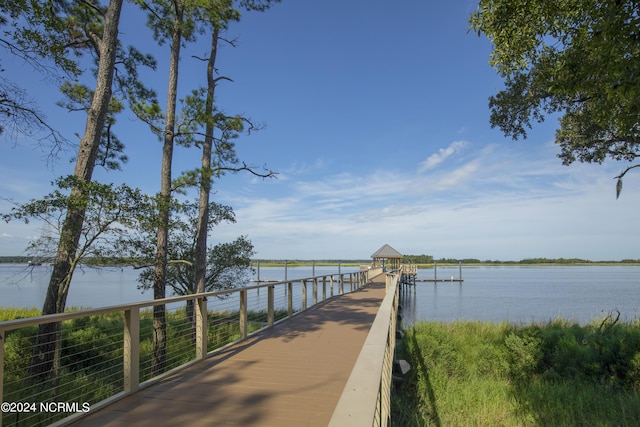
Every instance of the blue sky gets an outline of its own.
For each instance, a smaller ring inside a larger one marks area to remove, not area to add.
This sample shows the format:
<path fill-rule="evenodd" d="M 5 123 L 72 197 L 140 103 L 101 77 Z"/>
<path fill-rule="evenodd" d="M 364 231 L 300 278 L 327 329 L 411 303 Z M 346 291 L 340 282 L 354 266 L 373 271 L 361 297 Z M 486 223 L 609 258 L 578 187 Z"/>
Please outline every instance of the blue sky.
<path fill-rule="evenodd" d="M 255 167 L 265 165 L 279 174 L 277 179 L 264 181 L 247 174 L 228 175 L 216 183 L 213 199 L 234 208 L 238 223 L 215 227 L 211 242 L 229 241 L 246 234 L 253 242 L 259 258 L 300 259 L 366 259 L 386 242 L 404 254 L 427 254 L 440 257 L 515 260 L 532 257 L 575 257 L 599 260 L 638 258 L 640 173 L 628 173 L 620 200 L 615 200 L 615 177 L 625 166 L 620 164 L 562 166 L 553 139 L 558 120 L 551 118 L 534 128 L 526 141 L 511 141 L 489 125 L 488 97 L 501 88 L 502 82 L 487 63 L 491 48 L 487 40 L 468 31 L 468 18 L 477 5 L 474 1 L 429 2 L 410 0 L 400 2 L 319 0 L 285 1 L 264 13 L 245 13 L 242 22 L 232 25 L 226 36 L 237 39 L 237 48 L 224 47 L 217 58 L 219 71 L 235 81 L 221 84 L 217 102 L 227 113 L 242 113 L 266 128 L 239 139 L 237 149 L 240 159 Z M 45 162 L 45 154 L 30 141 L 4 140 L 0 160 L 0 195 L 22 202 L 49 192 L 49 181 L 72 170 L 73 149 L 62 154 L 57 162 Z M 151 194 L 159 190 L 160 143 L 128 113 L 120 117 L 117 131 L 131 159 L 122 172 L 98 172 L 95 178 L 138 186 Z M 36 93 L 39 105 L 70 139 L 83 131 L 83 117 L 53 106 L 59 97 L 52 86 L 14 61 L 3 59 L 3 65 L 16 82 Z M 157 48 L 141 24 L 145 18 L 126 4 L 121 29 L 125 43 L 134 43 L 157 56 L 159 70 L 145 73 L 146 82 L 160 93 L 166 89 L 166 48 Z M 39 225 L 0 224 L 0 255 L 21 254 L 28 241 L 40 231 Z M 204 69 L 191 55 L 206 56 L 207 38 L 183 51 L 180 88 L 183 94 L 204 82 Z M 199 165 L 198 151 L 177 149 L 173 175 Z M 0 201 L 0 210 L 7 210 L 7 204 Z"/>

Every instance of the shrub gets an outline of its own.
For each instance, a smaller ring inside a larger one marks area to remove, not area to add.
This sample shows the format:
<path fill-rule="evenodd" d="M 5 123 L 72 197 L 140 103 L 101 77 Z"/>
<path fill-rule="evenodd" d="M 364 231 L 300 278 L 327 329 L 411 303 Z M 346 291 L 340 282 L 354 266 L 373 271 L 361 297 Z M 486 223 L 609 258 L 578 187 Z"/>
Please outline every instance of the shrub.
<path fill-rule="evenodd" d="M 542 357 L 541 340 L 535 336 L 527 334 L 520 336 L 510 332 L 505 339 L 504 343 L 508 353 L 509 372 L 512 377 L 516 379 L 526 379 L 536 372 L 539 364 Z"/>

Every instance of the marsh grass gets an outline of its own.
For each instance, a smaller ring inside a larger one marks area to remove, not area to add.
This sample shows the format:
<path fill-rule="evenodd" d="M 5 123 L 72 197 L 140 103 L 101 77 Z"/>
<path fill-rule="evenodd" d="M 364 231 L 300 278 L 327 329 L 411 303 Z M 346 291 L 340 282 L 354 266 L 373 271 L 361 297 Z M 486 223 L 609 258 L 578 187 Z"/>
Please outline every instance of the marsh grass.
<path fill-rule="evenodd" d="M 32 308 L 21 308 L 9 307 L 7 308 L 0 308 L 0 321 L 12 320 L 26 318 L 40 316 L 43 312 L 34 307 Z"/>
<path fill-rule="evenodd" d="M 543 325 L 514 325 L 506 323 L 472 322 L 424 322 L 415 324 L 398 344 L 396 357 L 408 360 L 412 368 L 403 384 L 393 392 L 393 426 L 636 426 L 640 417 L 640 324 L 621 324 L 605 318 L 583 327 L 560 319 Z"/>

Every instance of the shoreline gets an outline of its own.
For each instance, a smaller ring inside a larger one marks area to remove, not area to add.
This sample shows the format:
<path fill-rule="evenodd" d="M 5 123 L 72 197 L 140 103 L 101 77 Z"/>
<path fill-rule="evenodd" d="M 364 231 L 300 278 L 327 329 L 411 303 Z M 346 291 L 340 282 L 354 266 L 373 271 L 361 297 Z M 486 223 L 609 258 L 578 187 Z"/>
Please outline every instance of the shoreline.
<path fill-rule="evenodd" d="M 418 268 L 429 269 L 435 266 L 440 267 L 471 267 L 494 266 L 539 266 L 543 267 L 564 266 L 640 266 L 640 260 L 602 261 L 594 261 L 582 260 L 578 261 L 564 260 L 554 260 L 550 259 L 544 262 L 533 262 L 529 260 L 511 261 L 461 262 L 414 263 Z M 338 265 L 349 267 L 367 266 L 371 265 L 371 261 L 361 260 L 329 261 L 297 260 L 288 261 L 282 260 L 251 260 L 251 267 L 285 267 L 311 267 L 314 265 L 319 267 L 334 266 Z M 35 265 L 30 265 L 31 257 L 6 257 L 0 256 L 0 265 L 20 265 L 36 267 L 41 266 L 48 266 L 49 262 L 45 262 Z M 127 267 L 132 264 L 118 261 L 103 263 L 98 263 L 88 260 L 79 264 L 90 267 Z"/>

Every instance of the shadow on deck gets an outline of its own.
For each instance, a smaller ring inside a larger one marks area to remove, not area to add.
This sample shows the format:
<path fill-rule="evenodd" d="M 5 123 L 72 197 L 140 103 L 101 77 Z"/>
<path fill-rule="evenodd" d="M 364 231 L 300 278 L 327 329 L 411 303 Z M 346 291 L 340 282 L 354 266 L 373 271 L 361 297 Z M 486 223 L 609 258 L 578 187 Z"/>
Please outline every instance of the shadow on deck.
<path fill-rule="evenodd" d="M 261 426 L 326 426 L 329 422 L 385 294 L 385 275 L 380 275 L 364 287 L 351 293 L 334 297 L 316 305 L 288 320 L 280 323 L 205 360 L 170 376 L 77 421 L 73 426 L 118 426 L 155 427 L 167 425 L 202 426 L 248 425 Z"/>

